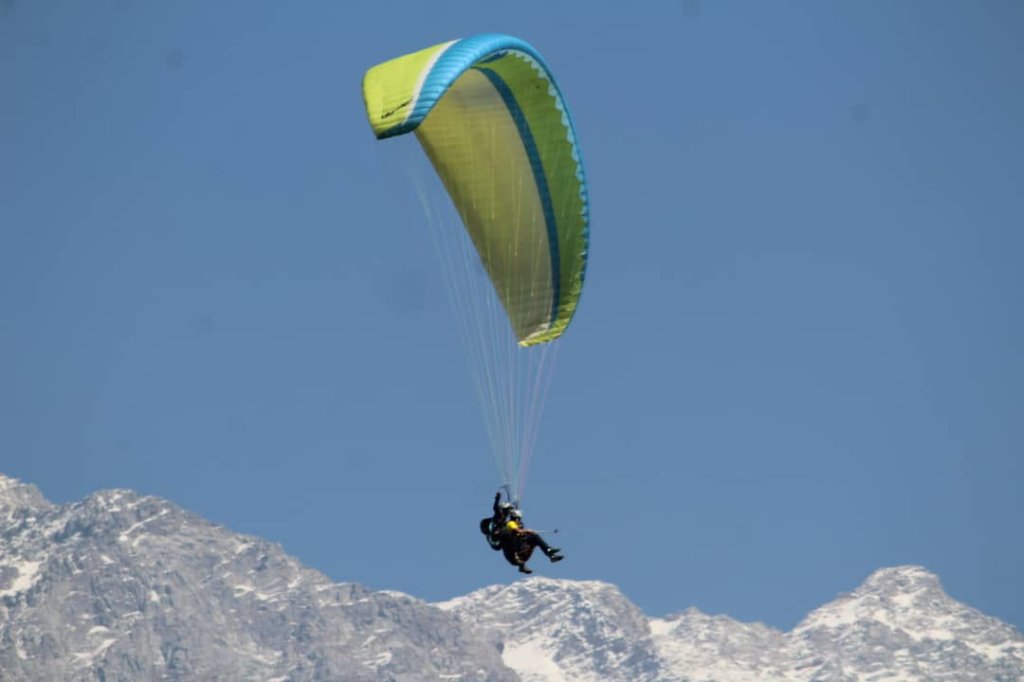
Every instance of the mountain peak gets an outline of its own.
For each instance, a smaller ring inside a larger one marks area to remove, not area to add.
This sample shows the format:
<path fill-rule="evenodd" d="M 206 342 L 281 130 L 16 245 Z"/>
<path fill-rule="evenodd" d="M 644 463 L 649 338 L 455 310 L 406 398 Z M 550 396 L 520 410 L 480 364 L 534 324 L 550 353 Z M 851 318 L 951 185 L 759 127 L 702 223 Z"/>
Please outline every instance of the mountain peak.
<path fill-rule="evenodd" d="M 818 673 L 832 677 L 841 677 L 840 673 L 866 677 L 870 672 L 867 652 L 888 650 L 890 659 L 888 669 L 898 670 L 900 679 L 936 679 L 920 672 L 927 670 L 949 670 L 940 679 L 1017 679 L 1024 670 L 1024 637 L 1014 628 L 953 599 L 944 592 L 936 575 L 919 566 L 897 566 L 876 571 L 858 588 L 811 612 L 791 634 L 793 655 Z M 1003 669 L 1007 672 L 992 676 L 993 670 Z"/>
<path fill-rule="evenodd" d="M 11 521 L 18 512 L 31 514 L 33 510 L 44 510 L 52 506 L 34 485 L 28 484 L 0 473 L 0 522 Z"/>
<path fill-rule="evenodd" d="M 934 615 L 950 613 L 962 607 L 944 592 L 937 576 L 920 566 L 906 565 L 880 569 L 874 572 L 854 592 L 839 595 L 837 599 L 811 612 L 798 627 L 797 631 L 818 627 L 836 628 L 852 626 L 858 623 L 880 622 L 897 629 L 912 627 L 911 619 L 916 619 L 924 612 Z"/>
<path fill-rule="evenodd" d="M 0 473 L 0 501 L 11 495 L 17 494 L 19 490 L 28 489 L 34 489 L 38 492 L 35 486 L 24 483 L 18 479 Z"/>
<path fill-rule="evenodd" d="M 93 504 L 113 511 L 117 511 L 119 507 L 132 505 L 143 499 L 156 500 L 160 498 L 144 497 L 133 491 L 128 489 L 115 489 L 98 490 L 85 498 L 84 502 Z"/>
<path fill-rule="evenodd" d="M 923 567 L 915 565 L 905 565 L 880 569 L 871 574 L 859 588 L 856 592 L 879 592 L 895 594 L 910 594 L 922 591 L 944 593 L 938 576 Z"/>
<path fill-rule="evenodd" d="M 453 613 L 462 622 L 491 632 L 504 643 L 502 659 L 528 681 L 589 679 L 618 680 L 625 669 L 631 679 L 659 679 L 659 663 L 650 638 L 651 629 L 648 618 L 613 585 L 599 581 L 578 581 L 533 577 L 507 585 L 491 586 L 436 606 Z"/>

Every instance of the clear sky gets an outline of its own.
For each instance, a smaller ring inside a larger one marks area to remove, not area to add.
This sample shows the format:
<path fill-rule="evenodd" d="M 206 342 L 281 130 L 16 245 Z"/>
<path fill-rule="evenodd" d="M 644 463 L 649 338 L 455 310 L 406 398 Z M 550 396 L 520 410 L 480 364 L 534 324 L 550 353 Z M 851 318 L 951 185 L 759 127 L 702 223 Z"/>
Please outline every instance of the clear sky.
<path fill-rule="evenodd" d="M 207 2 L 0 0 L 0 471 L 37 485 L 52 501 L 70 502 L 98 489 L 125 487 L 164 497 L 234 530 L 265 536 L 331 578 L 438 600 L 517 577 L 475 530 L 499 483 L 423 216 L 393 154 L 421 154 L 413 138 L 375 141 L 365 120 L 360 87 L 363 71 L 382 60 L 454 38 L 490 31 L 519 35 L 545 55 L 573 111 L 591 185 L 592 240 L 586 289 L 562 347 L 524 503 L 529 523 L 559 527 L 565 562 L 533 561 L 542 575 L 610 581 L 652 616 L 692 607 L 785 628 L 880 567 L 914 562 L 938 573 L 951 596 L 1024 627 L 1024 87 L 1024 3 L 1006 1 L 806 2 Z"/>

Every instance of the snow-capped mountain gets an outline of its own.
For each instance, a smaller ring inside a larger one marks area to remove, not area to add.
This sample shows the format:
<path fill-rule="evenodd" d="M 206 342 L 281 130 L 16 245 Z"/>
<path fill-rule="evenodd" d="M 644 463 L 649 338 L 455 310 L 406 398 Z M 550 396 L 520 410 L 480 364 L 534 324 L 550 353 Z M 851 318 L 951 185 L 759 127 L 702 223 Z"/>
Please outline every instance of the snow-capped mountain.
<path fill-rule="evenodd" d="M 676 679 L 663 667 L 651 635 L 649 619 L 613 586 L 602 582 L 557 580 L 545 578 L 532 578 L 504 586 L 492 586 L 438 605 L 466 622 L 496 634 L 504 644 L 503 655 L 505 662 L 519 673 L 524 682 L 575 680 L 661 680 Z"/>
<path fill-rule="evenodd" d="M 584 681 L 701 681 L 756 682 L 765 680 L 824 681 L 984 680 L 988 682 L 1024 680 L 1024 636 L 1014 628 L 950 598 L 943 592 L 936 576 L 919 567 L 909 566 L 877 570 L 859 589 L 811 612 L 793 631 L 785 633 L 758 623 L 743 623 L 724 616 L 710 616 L 693 609 L 665 618 L 647 618 L 613 586 L 598 582 L 579 582 L 534 578 L 506 586 L 489 587 L 438 605 L 467 622 L 496 634 L 504 644 L 503 660 L 527 682 Z"/>
<path fill-rule="evenodd" d="M 952 599 L 944 593 L 937 577 L 920 567 L 908 566 L 875 571 L 857 590 L 813 611 L 788 636 L 792 667 L 809 675 L 800 679 L 871 680 L 1024 680 L 1024 639 L 1016 629 Z"/>
<path fill-rule="evenodd" d="M 165 501 L 121 490 L 99 492 L 75 504 L 52 505 L 33 487 L 0 475 L 0 681 L 41 680 L 403 680 L 645 681 L 862 680 L 1024 680 L 1024 638 L 1016 629 L 947 597 L 935 575 L 915 566 L 879 570 L 854 591 L 812 612 L 790 633 L 690 609 L 667 617 L 649 618 L 609 583 L 532 578 L 486 588 L 435 606 L 396 592 L 373 592 L 353 583 L 334 583 L 288 556 L 276 545 L 214 525 Z"/>
<path fill-rule="evenodd" d="M 515 674 L 502 664 L 497 644 L 478 628 L 467 628 L 448 614 L 412 597 L 392 592 L 372 592 L 354 584 L 336 584 L 288 556 L 274 544 L 211 524 L 165 501 L 122 490 L 99 492 L 76 504 L 57 506 L 46 502 L 35 488 L 0 475 L 0 680 L 62 681 L 67 680 L 276 680 L 516 680 Z"/>

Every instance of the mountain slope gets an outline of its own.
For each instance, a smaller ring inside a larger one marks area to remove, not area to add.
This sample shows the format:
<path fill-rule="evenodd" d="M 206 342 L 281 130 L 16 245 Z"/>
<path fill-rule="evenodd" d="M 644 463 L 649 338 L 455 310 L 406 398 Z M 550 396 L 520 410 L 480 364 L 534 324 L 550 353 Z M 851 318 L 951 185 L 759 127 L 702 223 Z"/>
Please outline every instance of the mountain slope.
<path fill-rule="evenodd" d="M 403 594 L 369 591 L 355 584 L 334 584 L 318 572 L 304 568 L 275 545 L 256 538 L 239 535 L 194 516 L 165 501 L 124 491 L 101 492 L 66 507 L 48 504 L 34 488 L 0 476 L 0 678 L 7 680 L 198 680 L 418 680 L 422 679 L 513 680 L 517 677 L 502 665 L 496 644 L 476 635 L 439 609 Z"/>
<path fill-rule="evenodd" d="M 983 680 L 1024 680 L 1024 640 L 1015 629 L 954 600 L 944 593 L 937 577 L 920 567 L 906 566 L 875 571 L 857 590 L 813 611 L 790 634 L 790 654 L 794 666 L 810 675 L 800 679 Z"/>
<path fill-rule="evenodd" d="M 671 679 L 663 669 L 650 636 L 649 619 L 612 585 L 594 581 L 568 581 L 537 577 L 504 586 L 493 586 L 438 605 L 455 614 L 465 622 L 495 633 L 504 644 L 503 661 L 519 673 L 524 682 L 537 682 L 549 680 L 618 680 L 624 670 L 632 681 Z"/>
<path fill-rule="evenodd" d="M 816 680 L 967 680 L 1008 681 L 1024 679 L 1024 638 L 1016 629 L 956 601 L 943 592 L 936 576 L 919 567 L 905 566 L 876 571 L 857 590 L 813 611 L 788 634 L 757 623 L 743 623 L 724 616 L 710 616 L 693 609 L 665 618 L 646 618 L 611 584 L 533 578 L 510 585 L 486 588 L 438 605 L 471 625 L 488 629 L 505 643 L 503 660 L 529 682 L 581 681 L 704 681 L 755 682 L 765 680 L 811 681 Z"/>
<path fill-rule="evenodd" d="M 877 570 L 859 587 L 812 612 L 790 633 L 692 609 L 650 619 L 609 583 L 534 578 L 488 587 L 435 606 L 397 592 L 374 592 L 352 583 L 337 583 L 301 565 L 274 544 L 214 525 L 165 501 L 123 490 L 104 491 L 69 505 L 52 505 L 33 487 L 0 475 L 0 680 L 270 680 L 275 682 L 315 680 L 482 680 L 540 682 L 827 681 L 1024 680 L 1024 637 L 1014 628 L 946 596 L 936 576 L 915 565 Z"/>

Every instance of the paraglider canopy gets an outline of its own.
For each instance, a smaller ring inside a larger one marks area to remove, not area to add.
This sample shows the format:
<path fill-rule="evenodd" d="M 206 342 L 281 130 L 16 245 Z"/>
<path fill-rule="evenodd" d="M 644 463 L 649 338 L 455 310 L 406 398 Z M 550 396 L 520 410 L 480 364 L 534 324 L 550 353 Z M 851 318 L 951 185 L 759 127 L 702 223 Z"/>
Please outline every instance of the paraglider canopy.
<path fill-rule="evenodd" d="M 453 202 L 485 268 L 521 347 L 552 341 L 564 332 L 576 309 L 584 279 L 588 234 L 588 213 L 586 185 L 572 121 L 560 91 L 544 60 L 527 42 L 503 34 L 484 34 L 428 48 L 375 66 L 364 76 L 363 91 L 368 119 L 377 138 L 386 138 L 414 131 Z"/>

